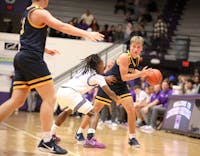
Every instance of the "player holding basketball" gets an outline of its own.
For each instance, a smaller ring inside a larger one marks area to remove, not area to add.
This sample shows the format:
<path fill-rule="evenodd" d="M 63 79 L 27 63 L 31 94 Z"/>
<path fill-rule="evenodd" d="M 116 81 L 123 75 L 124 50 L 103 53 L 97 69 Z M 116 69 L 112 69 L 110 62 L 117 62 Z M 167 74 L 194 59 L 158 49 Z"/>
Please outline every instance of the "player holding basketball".
<path fill-rule="evenodd" d="M 52 77 L 43 58 L 44 52 L 53 55 L 57 53 L 57 50 L 50 50 L 45 48 L 45 45 L 47 33 L 47 26 L 51 27 L 64 33 L 89 39 L 94 41 L 103 39 L 103 35 L 97 32 L 89 32 L 79 29 L 68 24 L 62 22 L 55 18 L 45 9 L 48 5 L 48 0 L 32 0 L 32 5 L 25 10 L 22 21 L 22 27 L 20 33 L 20 43 L 21 45 L 20 52 L 16 54 L 14 59 L 15 75 L 13 86 L 13 92 L 11 98 L 4 103 L 0 107 L 0 122 L 1 122 L 11 115 L 15 110 L 15 109 L 20 107 L 25 101 L 30 90 L 35 88 L 41 97 L 42 99 L 42 103 L 40 112 L 41 126 L 43 134 L 40 144 L 39 143 L 38 148 L 52 153 L 59 154 L 65 154 L 68 152 L 64 149 L 63 149 L 56 144 L 52 138 L 51 129 L 53 118 L 53 111 L 56 100 L 54 85 L 52 79 Z"/>
<path fill-rule="evenodd" d="M 56 130 L 64 121 L 69 114 L 71 114 L 72 110 L 77 111 L 81 113 L 86 114 L 86 117 L 89 118 L 94 115 L 93 106 L 91 102 L 82 96 L 86 93 L 92 89 L 99 86 L 108 96 L 116 102 L 119 103 L 120 98 L 111 90 L 107 84 L 105 79 L 104 76 L 103 76 L 99 74 L 103 74 L 104 70 L 104 64 L 101 58 L 96 54 L 92 54 L 83 60 L 82 64 L 84 64 L 83 70 L 79 72 L 71 79 L 65 83 L 61 85 L 57 92 L 57 96 L 58 104 L 60 105 L 61 109 L 65 109 L 58 117 L 54 124 L 52 128 L 52 133 L 55 134 Z M 102 145 L 95 140 L 95 144 L 98 144 L 99 148 L 104 148 L 104 145 Z M 93 122 L 92 118 L 91 120 L 91 124 Z M 111 78 L 108 79 L 111 80 Z"/>
<path fill-rule="evenodd" d="M 135 111 L 132 97 L 128 88 L 127 85 L 126 81 L 134 79 L 141 77 L 146 76 L 151 69 L 147 69 L 147 67 L 145 67 L 140 71 L 137 69 L 139 65 L 140 58 L 140 54 L 143 48 L 143 45 L 144 41 L 142 37 L 138 36 L 135 36 L 131 38 L 130 45 L 130 51 L 127 52 L 129 53 L 123 53 L 119 56 L 115 62 L 115 63 L 111 69 L 105 74 L 106 76 L 113 75 L 117 78 L 117 82 L 112 85 L 109 85 L 112 90 L 118 95 L 121 97 L 121 103 L 124 107 L 126 111 L 128 116 L 129 138 L 129 145 L 136 147 L 140 146 L 136 138 L 135 129 Z M 105 93 L 100 87 L 95 98 L 94 107 L 96 112 L 100 112 L 104 105 L 110 105 L 111 101 L 112 101 Z M 97 147 L 98 149 L 98 145 L 95 144 L 94 140 L 94 135 L 96 127 L 98 120 L 98 116 L 96 113 L 96 123 L 90 126 L 88 130 L 87 138 L 85 141 L 84 147 L 93 148 Z M 81 124 L 81 125 L 76 135 L 77 136 L 77 140 L 82 139 L 83 141 L 84 137 L 80 138 L 79 136 L 83 136 L 82 131 L 82 129 L 84 129 L 88 123 L 88 118 L 85 117 Z"/>

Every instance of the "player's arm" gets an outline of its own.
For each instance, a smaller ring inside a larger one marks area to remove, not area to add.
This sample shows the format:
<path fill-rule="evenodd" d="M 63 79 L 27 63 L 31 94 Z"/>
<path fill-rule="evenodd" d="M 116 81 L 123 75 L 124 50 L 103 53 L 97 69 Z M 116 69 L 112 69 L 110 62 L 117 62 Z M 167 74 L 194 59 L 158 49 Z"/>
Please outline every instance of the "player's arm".
<path fill-rule="evenodd" d="M 138 71 L 133 73 L 128 73 L 129 61 L 129 59 L 126 53 L 124 53 L 120 55 L 118 59 L 119 68 L 122 80 L 124 81 L 128 81 L 134 79 L 144 76 L 146 76 L 148 72 L 151 69 L 147 69 L 147 67 L 144 67 L 142 71 Z"/>
<path fill-rule="evenodd" d="M 104 35 L 101 34 L 97 32 L 88 32 L 84 30 L 82 30 L 71 25 L 63 22 L 57 19 L 50 14 L 50 12 L 44 9 L 37 9 L 30 15 L 31 21 L 37 24 L 38 22 L 39 26 L 41 24 L 45 24 L 52 28 L 67 34 L 75 36 L 79 36 L 85 38 L 87 38 L 93 41 L 100 40 L 98 41 L 103 40 Z"/>
<path fill-rule="evenodd" d="M 115 104 L 120 104 L 121 100 L 120 102 L 120 97 L 115 94 L 116 93 L 112 91 L 107 84 L 105 80 L 104 76 L 97 74 L 96 75 L 91 77 L 89 81 L 89 84 L 93 85 L 95 84 L 101 87 L 104 92 L 113 100 L 117 103 Z"/>
<path fill-rule="evenodd" d="M 59 51 L 55 50 L 56 49 L 51 49 L 45 48 L 45 51 L 44 52 L 48 54 L 54 56 L 52 55 L 60 54 Z"/>
<path fill-rule="evenodd" d="M 105 85 L 101 87 L 104 92 L 113 100 L 117 103 L 115 104 L 120 104 L 120 97 L 115 94 L 109 87 L 108 85 Z"/>

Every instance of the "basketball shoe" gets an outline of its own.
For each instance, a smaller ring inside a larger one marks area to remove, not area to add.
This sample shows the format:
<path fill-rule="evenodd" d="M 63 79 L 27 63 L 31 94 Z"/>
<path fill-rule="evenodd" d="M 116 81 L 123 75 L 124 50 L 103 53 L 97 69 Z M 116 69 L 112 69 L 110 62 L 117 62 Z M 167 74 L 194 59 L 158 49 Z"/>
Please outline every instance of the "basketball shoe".
<path fill-rule="evenodd" d="M 80 142 L 86 141 L 85 140 L 83 133 L 76 133 L 75 135 L 75 139 Z"/>
<path fill-rule="evenodd" d="M 45 141 L 41 140 L 38 146 L 38 148 L 40 151 L 52 153 L 57 154 L 67 154 L 68 153 L 67 150 L 66 150 L 62 148 L 56 144 L 53 138 L 48 142 L 43 142 Z"/>
<path fill-rule="evenodd" d="M 86 138 L 84 145 L 83 143 L 83 147 L 88 148 L 105 148 L 106 146 L 104 144 L 100 143 L 93 137 L 93 138 L 89 140 L 87 139 Z"/>
<path fill-rule="evenodd" d="M 56 142 L 54 143 L 59 143 L 61 140 L 61 138 L 55 135 L 55 134 L 51 136 L 54 138 L 52 139 Z"/>
<path fill-rule="evenodd" d="M 136 147 L 139 148 L 140 146 L 139 142 L 135 139 L 137 138 L 132 138 L 130 139 L 129 137 L 129 142 L 128 142 L 130 146 Z"/>

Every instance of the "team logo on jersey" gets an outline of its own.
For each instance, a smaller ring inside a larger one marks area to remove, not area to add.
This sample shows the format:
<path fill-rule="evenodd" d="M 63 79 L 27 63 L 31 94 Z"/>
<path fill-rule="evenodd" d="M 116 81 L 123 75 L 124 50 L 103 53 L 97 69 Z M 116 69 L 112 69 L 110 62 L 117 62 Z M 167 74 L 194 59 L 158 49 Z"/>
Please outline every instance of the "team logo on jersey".
<path fill-rule="evenodd" d="M 17 43 L 13 43 L 9 42 L 11 43 L 7 42 L 4 44 L 4 49 L 7 50 L 16 50 L 14 51 L 18 50 L 19 46 L 19 44 Z"/>

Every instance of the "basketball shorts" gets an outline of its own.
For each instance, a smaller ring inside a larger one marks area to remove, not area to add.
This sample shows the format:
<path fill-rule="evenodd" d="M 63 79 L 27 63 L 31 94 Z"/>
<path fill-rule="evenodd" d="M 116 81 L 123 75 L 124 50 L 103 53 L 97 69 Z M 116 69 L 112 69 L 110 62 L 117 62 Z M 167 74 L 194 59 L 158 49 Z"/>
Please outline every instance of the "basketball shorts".
<path fill-rule="evenodd" d="M 26 88 L 30 89 L 35 88 L 38 86 L 39 86 L 52 82 L 52 77 L 44 60 L 40 59 L 34 59 L 34 58 L 29 56 L 28 58 L 26 55 L 26 53 L 20 52 L 18 53 L 17 53 L 14 59 L 14 65 L 15 73 L 14 78 L 13 89 L 20 88 Z"/>
<path fill-rule="evenodd" d="M 80 112 L 81 113 L 86 114 L 92 110 L 93 108 L 93 107 L 92 103 L 85 98 L 78 92 L 73 89 L 74 88 L 66 87 L 60 87 L 57 92 L 57 101 L 61 108 L 62 109 L 63 109 L 67 107 L 68 107 L 73 110 L 76 111 Z"/>
<path fill-rule="evenodd" d="M 108 86 L 112 89 L 110 90 L 112 90 L 119 96 L 123 99 L 126 98 L 132 98 L 130 91 L 128 88 L 126 83 L 117 83 L 113 85 Z M 106 105 L 110 105 L 112 101 L 112 99 L 102 90 L 103 89 L 99 87 L 98 90 L 97 94 L 95 98 L 95 101 L 98 102 L 99 102 Z"/>

